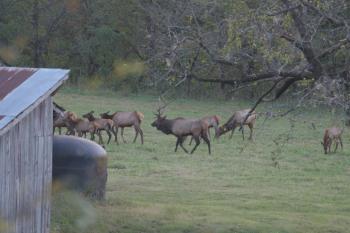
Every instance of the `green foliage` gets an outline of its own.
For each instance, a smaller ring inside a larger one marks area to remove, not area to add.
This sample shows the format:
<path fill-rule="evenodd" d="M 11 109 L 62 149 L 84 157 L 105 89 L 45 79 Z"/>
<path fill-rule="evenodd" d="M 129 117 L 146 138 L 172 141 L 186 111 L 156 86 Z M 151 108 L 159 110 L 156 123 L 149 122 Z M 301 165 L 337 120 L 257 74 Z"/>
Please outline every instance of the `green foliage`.
<path fill-rule="evenodd" d="M 201 78 L 241 79 L 250 75 L 263 73 L 283 67 L 287 70 L 299 70 L 308 63 L 303 53 L 295 44 L 280 37 L 285 33 L 298 40 L 302 39 L 291 13 L 282 11 L 286 7 L 283 1 L 262 0 L 219 0 L 215 1 L 203 0 L 178 1 L 166 0 L 147 1 L 127 0 L 74 0 L 70 1 L 22 0 L 1 0 L 0 5 L 0 60 L 16 66 L 62 67 L 72 69 L 71 78 L 74 84 L 86 86 L 90 89 L 95 87 L 136 92 L 142 89 L 152 89 L 162 92 L 173 87 L 187 74 L 192 73 Z M 321 53 L 346 37 L 347 33 L 344 26 L 338 26 L 326 17 L 348 20 L 350 16 L 346 1 L 315 1 L 307 1 L 321 11 L 321 15 L 315 10 L 304 8 L 298 9 L 300 18 L 305 24 L 306 31 L 312 34 L 308 40 L 315 54 Z M 327 73 L 344 72 L 350 61 L 348 60 L 349 46 L 345 46 L 322 58 L 321 63 Z M 214 89 L 212 85 L 203 85 L 192 81 L 186 82 L 189 88 L 196 89 L 205 88 L 205 94 L 209 92 L 213 95 L 230 94 L 233 89 L 226 84 Z M 180 84 L 178 92 L 183 92 L 184 86 Z"/>

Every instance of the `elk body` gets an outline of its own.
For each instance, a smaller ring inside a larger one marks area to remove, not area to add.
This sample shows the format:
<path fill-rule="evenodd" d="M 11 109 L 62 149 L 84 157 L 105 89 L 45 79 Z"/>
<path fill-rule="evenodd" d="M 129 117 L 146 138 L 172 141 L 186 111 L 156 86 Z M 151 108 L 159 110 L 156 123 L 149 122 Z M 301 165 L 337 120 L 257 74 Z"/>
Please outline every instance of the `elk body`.
<path fill-rule="evenodd" d="M 186 119 L 181 117 L 174 119 L 166 119 L 166 116 L 161 116 L 161 114 L 156 114 L 156 120 L 150 125 L 156 128 L 166 134 L 170 134 L 174 135 L 177 139 L 175 149 L 176 153 L 179 144 L 183 150 L 187 153 L 189 153 L 183 145 L 183 143 L 187 136 L 191 136 L 195 139 L 196 144 L 192 150 L 191 154 L 194 152 L 200 143 L 200 136 L 206 142 L 208 146 L 208 151 L 211 155 L 210 141 L 208 135 L 208 123 L 200 119 Z"/>
<path fill-rule="evenodd" d="M 70 112 L 68 112 L 68 116 L 66 120 L 67 124 L 70 124 L 75 130 L 78 134 L 79 137 L 83 137 L 82 136 L 86 137 L 86 133 L 90 133 L 90 139 L 93 140 L 94 140 L 95 136 L 94 137 L 95 133 L 99 136 L 99 144 L 103 144 L 102 135 L 101 137 L 100 131 L 96 130 L 98 129 L 98 125 L 94 122 L 91 122 L 86 119 L 78 118 L 74 113 Z"/>
<path fill-rule="evenodd" d="M 116 134 L 114 130 L 114 124 L 113 120 L 110 119 L 96 118 L 93 116 L 94 111 L 90 111 L 90 112 L 83 115 L 83 118 L 85 118 L 89 120 L 91 122 L 95 123 L 95 124 L 97 128 L 96 130 L 99 132 L 103 130 L 107 133 L 108 137 L 108 139 L 107 143 L 108 145 L 111 139 L 111 131 L 115 136 Z"/>
<path fill-rule="evenodd" d="M 134 112 L 116 112 L 112 114 L 109 114 L 109 112 L 102 113 L 100 114 L 101 118 L 105 119 L 109 119 L 113 120 L 115 129 L 115 141 L 119 144 L 117 136 L 118 134 L 118 128 L 121 128 L 121 136 L 123 140 L 124 144 L 126 141 L 123 134 L 124 132 L 124 128 L 127 127 L 132 127 L 133 125 L 135 132 L 135 136 L 133 142 L 135 143 L 138 136 L 140 134 L 142 144 L 144 143 L 143 136 L 143 132 L 141 128 L 141 124 L 144 117 L 143 113 L 136 111 L 132 111 Z"/>
<path fill-rule="evenodd" d="M 59 134 L 63 133 L 61 131 L 62 128 L 67 128 L 66 134 L 74 134 L 74 130 L 71 126 L 66 123 L 65 119 L 67 119 L 68 113 L 65 109 L 54 102 L 53 103 L 53 134 L 55 131 L 57 127 L 58 129 Z"/>
<path fill-rule="evenodd" d="M 343 130 L 339 128 L 335 127 L 332 127 L 330 128 L 325 129 L 323 141 L 323 142 L 320 143 L 323 145 L 324 151 L 325 154 L 330 153 L 332 143 L 335 142 L 335 147 L 334 152 L 336 152 L 339 142 L 341 146 L 341 149 L 343 149 L 343 147 L 342 138 L 341 138 Z"/>
<path fill-rule="evenodd" d="M 225 124 L 219 127 L 216 133 L 216 137 L 219 137 L 224 134 L 231 130 L 231 134 L 230 138 L 232 138 L 235 129 L 239 126 L 243 125 L 247 125 L 250 129 L 250 134 L 249 139 L 253 139 L 253 130 L 256 119 L 256 112 L 254 111 L 252 112 L 245 122 L 244 121 L 247 115 L 250 111 L 252 109 L 243 109 L 245 110 L 236 111 L 229 119 Z M 242 131 L 243 141 L 244 139 L 244 131 L 242 126 Z"/>
<path fill-rule="evenodd" d="M 53 130 L 54 133 L 57 127 L 58 129 L 58 131 L 61 136 L 61 129 L 63 128 L 67 128 L 66 135 L 73 135 L 75 134 L 74 129 L 67 121 L 67 119 L 69 112 L 66 111 L 60 114 L 54 112 Z"/>
<path fill-rule="evenodd" d="M 209 138 L 211 138 L 210 133 L 210 128 L 214 128 L 216 133 L 218 131 L 219 123 L 221 119 L 218 115 L 214 115 L 210 116 L 207 116 L 200 119 L 204 121 L 208 124 L 208 132 Z M 193 140 L 193 136 L 190 141 L 189 145 L 191 145 Z"/>

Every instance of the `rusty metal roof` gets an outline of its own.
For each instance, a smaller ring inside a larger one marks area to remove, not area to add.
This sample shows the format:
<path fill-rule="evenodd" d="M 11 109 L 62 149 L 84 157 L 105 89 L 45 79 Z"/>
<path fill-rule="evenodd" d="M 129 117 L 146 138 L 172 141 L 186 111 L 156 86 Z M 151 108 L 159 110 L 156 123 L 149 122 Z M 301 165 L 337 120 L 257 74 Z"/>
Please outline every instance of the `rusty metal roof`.
<path fill-rule="evenodd" d="M 28 68 L 18 68 L 0 67 L 0 135 L 6 131 L 7 126 L 33 105 L 44 97 L 53 93 L 68 77 L 69 70 L 57 69 L 46 69 L 42 68 L 38 69 Z"/>
<path fill-rule="evenodd" d="M 4 68 L 0 68 L 0 100 L 1 100 L 14 89 L 26 80 L 38 70 L 36 69 L 30 69 L 28 68 L 24 69 Z"/>

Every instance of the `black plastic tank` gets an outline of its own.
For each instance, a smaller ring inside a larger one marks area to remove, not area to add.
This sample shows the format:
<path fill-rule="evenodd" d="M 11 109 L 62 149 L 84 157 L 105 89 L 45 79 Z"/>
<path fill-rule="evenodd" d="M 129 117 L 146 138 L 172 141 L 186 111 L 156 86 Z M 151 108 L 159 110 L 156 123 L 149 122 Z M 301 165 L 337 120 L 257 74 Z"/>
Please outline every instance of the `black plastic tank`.
<path fill-rule="evenodd" d="M 52 171 L 53 179 L 53 185 L 62 186 L 66 188 L 76 190 L 83 193 L 87 196 L 96 199 L 104 199 L 107 179 L 107 153 L 101 146 L 94 142 L 81 138 L 73 136 L 58 135 L 53 137 L 53 167 Z"/>

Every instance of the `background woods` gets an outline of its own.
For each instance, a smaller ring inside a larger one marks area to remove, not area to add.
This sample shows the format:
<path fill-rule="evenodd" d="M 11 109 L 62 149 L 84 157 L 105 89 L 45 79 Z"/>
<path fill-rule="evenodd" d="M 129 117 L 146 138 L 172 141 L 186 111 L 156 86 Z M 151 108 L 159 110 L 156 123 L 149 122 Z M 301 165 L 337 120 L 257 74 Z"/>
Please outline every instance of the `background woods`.
<path fill-rule="evenodd" d="M 249 0 L 218 0 L 214 1 L 200 0 L 147 0 L 143 1 L 133 0 L 74 0 L 70 1 L 42 0 L 9 1 L 3 0 L 0 4 L 0 58 L 3 64 L 22 66 L 47 67 L 66 67 L 72 70 L 72 82 L 92 88 L 107 87 L 115 89 L 128 87 L 127 91 L 137 91 L 141 89 L 155 90 L 161 93 L 176 86 L 176 93 L 191 96 L 202 95 L 260 97 L 278 81 L 264 100 L 276 99 L 287 91 L 305 100 L 312 96 L 313 101 L 339 105 L 347 109 L 349 82 L 350 12 L 349 3 L 344 0 L 331 1 Z"/>

